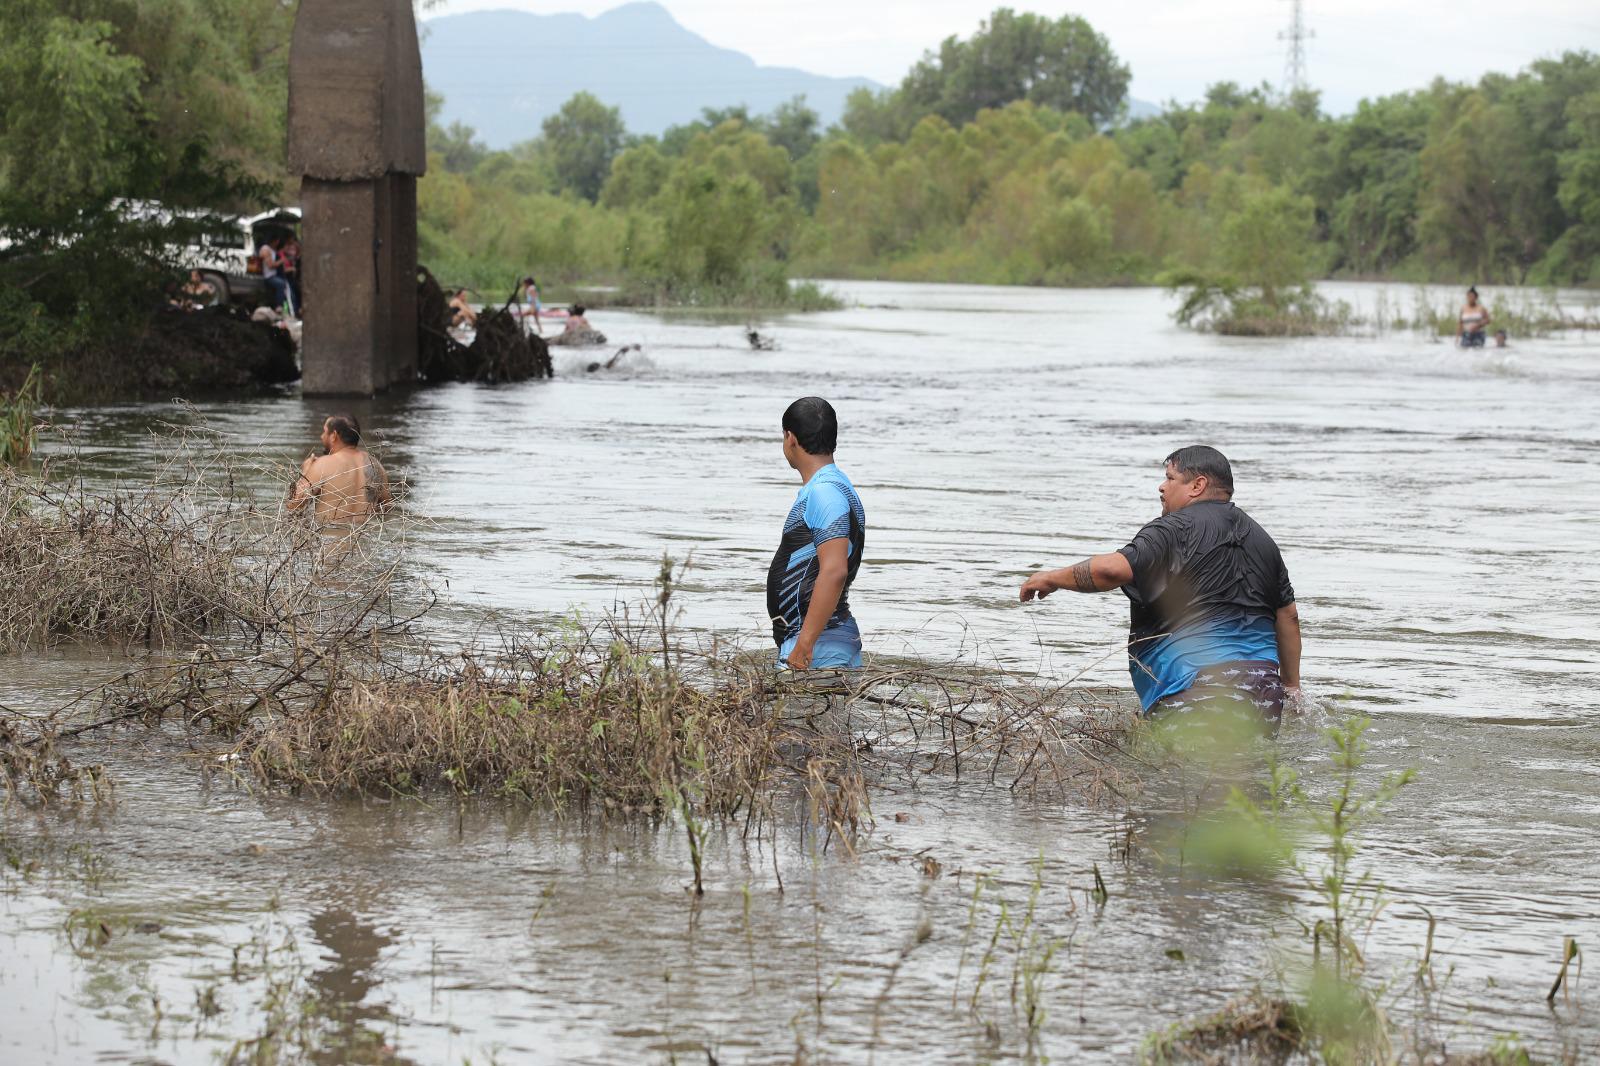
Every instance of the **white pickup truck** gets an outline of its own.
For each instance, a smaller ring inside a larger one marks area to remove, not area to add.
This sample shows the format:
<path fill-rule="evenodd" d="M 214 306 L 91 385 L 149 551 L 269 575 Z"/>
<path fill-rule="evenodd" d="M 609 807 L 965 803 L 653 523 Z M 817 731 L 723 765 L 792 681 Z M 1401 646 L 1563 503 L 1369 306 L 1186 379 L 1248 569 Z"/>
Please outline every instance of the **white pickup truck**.
<path fill-rule="evenodd" d="M 285 206 L 255 215 L 237 219 L 234 231 L 225 237 L 176 249 L 176 258 L 185 270 L 198 270 L 215 291 L 220 302 L 263 303 L 268 296 L 256 253 L 261 243 L 276 236 L 298 237 L 302 213 L 298 207 Z M 175 211 L 153 201 L 117 200 L 112 206 L 132 217 L 170 219 Z M 0 253 L 12 246 L 12 242 L 0 234 Z M 70 243 L 71 235 L 64 235 L 58 240 Z"/>
<path fill-rule="evenodd" d="M 237 240 L 190 246 L 184 251 L 184 266 L 198 271 L 217 293 L 220 302 L 260 303 L 265 300 L 267 292 L 255 251 L 261 244 L 275 236 L 297 236 L 302 215 L 299 207 L 279 207 L 270 211 L 239 219 Z"/>

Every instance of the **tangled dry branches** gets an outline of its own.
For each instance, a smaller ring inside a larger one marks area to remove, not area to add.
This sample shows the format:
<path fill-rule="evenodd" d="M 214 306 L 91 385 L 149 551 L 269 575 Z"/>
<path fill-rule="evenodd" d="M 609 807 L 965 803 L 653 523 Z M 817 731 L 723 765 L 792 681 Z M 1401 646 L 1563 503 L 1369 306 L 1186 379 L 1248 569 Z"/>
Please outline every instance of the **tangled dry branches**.
<path fill-rule="evenodd" d="M 325 563 L 330 543 L 304 522 L 285 519 L 279 486 L 288 485 L 292 472 L 266 460 L 239 454 L 204 425 L 167 426 L 159 447 L 168 459 L 147 484 L 89 490 L 75 455 L 49 463 L 36 473 L 0 470 L 0 515 L 6 535 L 0 539 L 0 652 L 33 649 L 63 641 L 109 641 L 157 646 L 189 645 L 200 639 L 263 639 L 269 630 L 330 609 L 318 571 Z M 264 484 L 278 490 L 255 495 L 246 486 Z"/>
<path fill-rule="evenodd" d="M 203 430 L 175 431 L 167 470 L 137 491 L 89 492 L 80 481 L 11 477 L 2 483 L 10 541 L 0 552 L 0 648 L 28 647 L 65 638 L 138 639 L 163 648 L 90 697 L 7 735 L 12 751 L 41 754 L 63 740 L 121 723 L 171 724 L 233 769 L 269 786 L 349 793 L 413 793 L 438 788 L 627 812 L 676 813 L 689 820 L 765 814 L 782 794 L 804 795 L 829 828 L 848 833 L 869 816 L 868 790 L 880 780 L 978 774 L 1013 790 L 1053 794 L 1118 791 L 1127 760 L 1116 759 L 1130 718 L 1113 704 L 1066 685 L 1045 690 L 974 670 L 909 665 L 849 674 L 777 675 L 769 654 L 750 656 L 713 639 L 696 646 L 672 631 L 673 566 L 664 560 L 657 599 L 637 612 L 505 637 L 495 647 L 442 651 L 419 637 L 414 624 L 432 602 L 414 593 L 404 607 L 394 593 L 402 552 L 398 532 L 376 522 L 332 542 L 282 513 L 278 496 L 256 500 L 243 485 L 287 481 L 276 471 L 247 471 Z"/>

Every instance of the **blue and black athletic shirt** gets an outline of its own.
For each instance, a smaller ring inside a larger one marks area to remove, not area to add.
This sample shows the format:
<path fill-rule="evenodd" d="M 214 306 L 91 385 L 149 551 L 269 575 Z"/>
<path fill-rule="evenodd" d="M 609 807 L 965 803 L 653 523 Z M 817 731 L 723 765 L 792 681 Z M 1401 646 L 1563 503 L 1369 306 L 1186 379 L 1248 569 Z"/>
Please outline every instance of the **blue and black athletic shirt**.
<path fill-rule="evenodd" d="M 848 573 L 837 605 L 825 628 L 830 630 L 851 620 L 847 593 L 857 573 L 864 548 L 865 510 L 852 484 L 838 466 L 830 464 L 820 469 L 802 486 L 785 521 L 780 544 L 770 566 L 767 582 L 767 611 L 772 621 L 774 641 L 780 646 L 803 627 L 819 570 L 818 547 L 832 539 L 847 538 Z"/>
<path fill-rule="evenodd" d="M 1294 602 L 1295 595 L 1278 545 L 1254 520 L 1229 501 L 1201 501 L 1147 523 L 1121 552 L 1129 561 L 1135 579 L 1123 589 L 1130 602 L 1129 670 L 1145 711 L 1163 698 L 1187 690 L 1202 667 L 1231 661 L 1279 661 L 1275 627 L 1276 610 Z"/>

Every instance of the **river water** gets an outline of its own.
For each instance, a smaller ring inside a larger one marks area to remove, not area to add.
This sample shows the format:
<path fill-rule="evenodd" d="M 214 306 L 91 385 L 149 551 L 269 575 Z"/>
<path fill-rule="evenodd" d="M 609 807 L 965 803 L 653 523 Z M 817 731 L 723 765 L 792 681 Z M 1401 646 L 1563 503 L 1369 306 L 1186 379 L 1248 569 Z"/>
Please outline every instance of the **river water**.
<path fill-rule="evenodd" d="M 798 482 L 780 456 L 778 416 L 797 395 L 824 394 L 841 414 L 839 458 L 868 508 L 868 551 L 851 598 L 871 655 L 989 664 L 1023 674 L 1126 687 L 1121 596 L 1014 602 L 1026 573 L 1117 547 L 1156 512 L 1162 456 L 1184 443 L 1214 443 L 1234 461 L 1238 502 L 1275 535 L 1290 567 L 1306 632 L 1305 678 L 1323 723 L 1357 711 L 1373 718 L 1371 771 L 1418 770 L 1362 851 L 1392 901 L 1369 937 L 1374 972 L 1409 975 L 1435 917 L 1433 1020 L 1454 1049 L 1513 1032 L 1547 1055 L 1600 1049 L 1600 1015 L 1582 989 L 1547 1006 L 1565 935 L 1600 945 L 1600 624 L 1592 465 L 1600 456 L 1600 340 L 1576 334 L 1468 353 L 1407 331 L 1337 340 L 1230 339 L 1177 330 L 1163 293 L 848 283 L 848 310 L 758 322 L 780 350 L 752 352 L 737 321 L 605 311 L 590 317 L 616 342 L 643 345 L 612 370 L 585 372 L 591 356 L 557 350 L 557 379 L 501 388 L 455 386 L 349 405 L 405 491 L 413 569 L 445 594 L 433 623 L 443 638 L 623 604 L 646 594 L 664 551 L 691 564 L 679 597 L 686 625 L 763 646 L 765 568 Z M 1142 813 L 1023 801 L 975 783 L 924 783 L 878 796 L 877 827 L 853 856 L 794 827 L 760 843 L 729 836 L 712 848 L 706 899 L 691 907 L 681 834 L 514 810 L 261 796 L 201 777 L 159 739 L 132 734 L 86 750 L 117 778 L 116 807 L 82 819 L 6 811 L 5 844 L 34 874 L 7 871 L 0 899 L 0 1062 L 208 1062 L 272 1028 L 274 990 L 324 1049 L 318 1061 L 706 1061 L 993 1061 L 1031 1053 L 1010 999 L 1014 960 L 1001 949 L 974 1000 L 975 975 L 1005 899 L 1014 915 L 1038 880 L 1038 929 L 1059 947 L 1041 984 L 1045 1021 L 1031 1052 L 1059 1061 L 1129 1060 L 1148 1033 L 1259 986 L 1296 951 L 1293 924 L 1313 903 L 1290 883 L 1198 880 L 1123 845 Z M 69 411 L 92 478 L 138 480 L 161 460 L 151 425 L 180 415 L 164 404 Z M 293 395 L 199 407 L 233 441 L 292 461 L 306 453 L 329 406 Z M 113 652 L 76 649 L 0 660 L 0 704 L 41 708 L 121 668 Z M 1280 745 L 1314 787 L 1327 766 L 1314 723 L 1289 726 Z M 1370 306 L 1382 290 L 1348 284 L 1330 294 Z M 1110 896 L 1101 908 L 1086 895 L 1098 867 Z M 995 879 L 973 906 L 976 875 Z"/>

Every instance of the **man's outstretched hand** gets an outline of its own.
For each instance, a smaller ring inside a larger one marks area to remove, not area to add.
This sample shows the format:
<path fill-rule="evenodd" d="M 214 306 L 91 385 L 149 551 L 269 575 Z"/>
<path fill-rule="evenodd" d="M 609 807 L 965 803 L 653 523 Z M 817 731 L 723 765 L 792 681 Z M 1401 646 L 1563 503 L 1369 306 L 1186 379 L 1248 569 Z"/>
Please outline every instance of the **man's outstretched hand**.
<path fill-rule="evenodd" d="M 1107 591 L 1125 586 L 1134 580 L 1129 560 L 1119 552 L 1093 556 L 1062 569 L 1041 571 L 1027 580 L 1020 589 L 1020 599 L 1024 602 L 1034 599 L 1041 599 L 1055 591 L 1064 589 L 1089 594 Z"/>
<path fill-rule="evenodd" d="M 1033 575 L 1020 588 L 1020 602 L 1044 598 L 1059 588 L 1051 576 L 1053 571 L 1042 571 Z"/>

